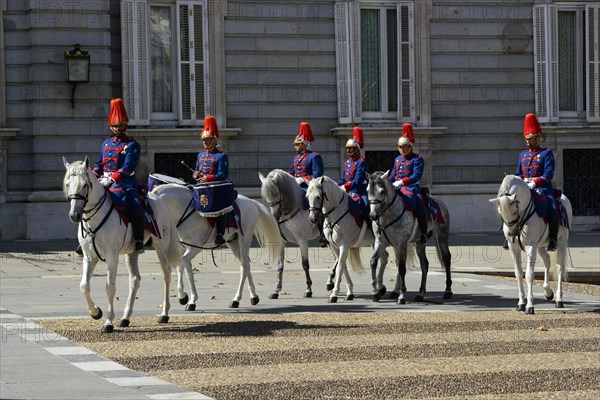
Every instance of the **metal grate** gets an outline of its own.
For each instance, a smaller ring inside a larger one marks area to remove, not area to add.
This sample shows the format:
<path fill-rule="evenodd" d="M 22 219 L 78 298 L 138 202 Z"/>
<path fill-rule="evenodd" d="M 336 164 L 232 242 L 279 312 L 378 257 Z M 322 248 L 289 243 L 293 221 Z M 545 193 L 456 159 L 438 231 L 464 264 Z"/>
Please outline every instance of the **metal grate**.
<path fill-rule="evenodd" d="M 600 186 L 600 149 L 569 149 L 563 151 L 564 183 L 564 193 L 571 201 L 573 208 L 573 215 L 582 216 L 600 215 L 600 192 L 598 189 Z"/>
<path fill-rule="evenodd" d="M 167 175 L 171 177 L 178 178 L 190 183 L 192 182 L 192 177 L 191 179 L 192 172 L 181 163 L 183 160 L 191 169 L 195 168 L 197 156 L 197 153 L 156 153 L 154 156 L 154 161 L 155 171 L 151 172 Z"/>
<path fill-rule="evenodd" d="M 399 155 L 398 151 L 369 151 L 365 153 L 365 159 L 367 163 L 369 172 L 382 171 L 384 172 L 393 168 L 394 163 L 394 159 Z"/>

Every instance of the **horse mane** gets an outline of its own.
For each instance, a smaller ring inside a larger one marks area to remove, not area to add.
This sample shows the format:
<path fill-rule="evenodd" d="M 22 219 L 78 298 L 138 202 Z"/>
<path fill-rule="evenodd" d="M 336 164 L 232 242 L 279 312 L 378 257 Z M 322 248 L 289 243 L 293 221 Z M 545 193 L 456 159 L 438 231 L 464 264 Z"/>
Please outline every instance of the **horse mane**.
<path fill-rule="evenodd" d="M 83 178 L 85 182 L 85 184 L 91 186 L 92 183 L 89 175 L 88 171 L 91 171 L 85 167 L 84 161 L 75 161 L 69 164 L 67 170 L 63 179 L 63 192 L 66 198 L 68 197 L 67 186 L 70 176 L 74 175 Z"/>
<path fill-rule="evenodd" d="M 507 194 L 514 194 L 515 191 L 510 189 L 517 187 L 522 189 L 526 187 L 526 183 L 519 177 L 515 175 L 506 175 L 503 180 L 498 191 L 497 197 L 501 197 Z"/>
<path fill-rule="evenodd" d="M 293 177 L 285 171 L 280 169 L 275 169 L 268 174 L 261 186 L 261 195 L 268 201 L 277 197 L 279 193 L 281 203 L 280 204 L 281 209 L 284 214 L 291 212 L 296 207 L 300 207 L 301 196 L 300 195 L 301 188 L 296 183 Z"/>

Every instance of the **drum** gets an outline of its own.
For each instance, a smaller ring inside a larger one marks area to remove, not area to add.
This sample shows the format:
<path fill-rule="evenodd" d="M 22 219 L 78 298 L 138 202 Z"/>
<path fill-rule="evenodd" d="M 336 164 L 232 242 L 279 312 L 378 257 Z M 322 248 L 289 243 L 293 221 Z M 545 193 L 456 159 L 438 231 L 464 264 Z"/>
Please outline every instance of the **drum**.
<path fill-rule="evenodd" d="M 233 183 L 228 181 L 224 181 L 218 182 L 194 185 L 194 204 L 195 208 L 202 216 L 209 217 L 215 217 L 226 214 L 233 210 L 233 204 L 235 193 Z"/>
<path fill-rule="evenodd" d="M 163 184 L 167 184 L 171 183 L 175 184 L 186 185 L 186 182 L 180 179 L 171 177 L 167 175 L 155 173 L 149 175 L 147 183 L 149 193 L 155 187 Z"/>

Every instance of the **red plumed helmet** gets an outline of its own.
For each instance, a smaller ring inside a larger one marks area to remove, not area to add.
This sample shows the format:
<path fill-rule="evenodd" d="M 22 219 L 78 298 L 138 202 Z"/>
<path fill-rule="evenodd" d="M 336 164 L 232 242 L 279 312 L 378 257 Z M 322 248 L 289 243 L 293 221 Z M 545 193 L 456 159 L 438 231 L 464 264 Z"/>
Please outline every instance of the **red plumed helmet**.
<path fill-rule="evenodd" d="M 300 125 L 300 130 L 298 134 L 295 139 L 294 143 L 308 142 L 312 142 L 314 141 L 314 137 L 309 123 L 307 122 L 301 122 Z"/>
<path fill-rule="evenodd" d="M 346 147 L 358 147 L 362 149 L 364 146 L 363 132 L 362 128 L 358 127 L 354 127 L 353 132 L 353 138 L 348 140 L 345 146 Z"/>
<path fill-rule="evenodd" d="M 541 126 L 540 125 L 535 114 L 531 113 L 525 116 L 524 126 L 524 130 L 523 134 L 525 138 L 529 138 L 529 137 L 542 134 Z"/>
<path fill-rule="evenodd" d="M 206 116 L 205 119 L 203 130 L 201 133 L 201 139 L 214 138 L 218 138 L 218 128 L 216 120 L 214 116 Z"/>
<path fill-rule="evenodd" d="M 125 108 L 123 100 L 120 98 L 115 98 L 110 100 L 110 112 L 108 121 L 109 125 L 118 125 L 122 123 L 128 123 L 129 119 Z"/>
<path fill-rule="evenodd" d="M 402 136 L 400 137 L 398 141 L 398 145 L 408 144 L 409 143 L 411 144 L 415 142 L 415 139 L 413 129 L 411 124 L 407 123 L 403 124 L 402 132 Z"/>

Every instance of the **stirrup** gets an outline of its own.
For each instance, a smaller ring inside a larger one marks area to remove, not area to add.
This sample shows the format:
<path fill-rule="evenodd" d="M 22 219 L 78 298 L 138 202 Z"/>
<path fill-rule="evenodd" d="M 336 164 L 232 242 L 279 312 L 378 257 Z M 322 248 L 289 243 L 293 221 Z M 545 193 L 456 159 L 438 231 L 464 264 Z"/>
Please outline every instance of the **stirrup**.
<path fill-rule="evenodd" d="M 557 241 L 554 239 L 550 239 L 548 243 L 548 245 L 546 249 L 549 252 L 553 252 L 557 250 Z"/>
<path fill-rule="evenodd" d="M 139 253 L 143 253 L 144 251 L 144 245 L 142 240 L 136 240 L 134 246 L 134 250 Z"/>
<path fill-rule="evenodd" d="M 219 246 L 225 244 L 226 242 L 222 234 L 218 233 L 215 238 L 215 245 Z"/>

